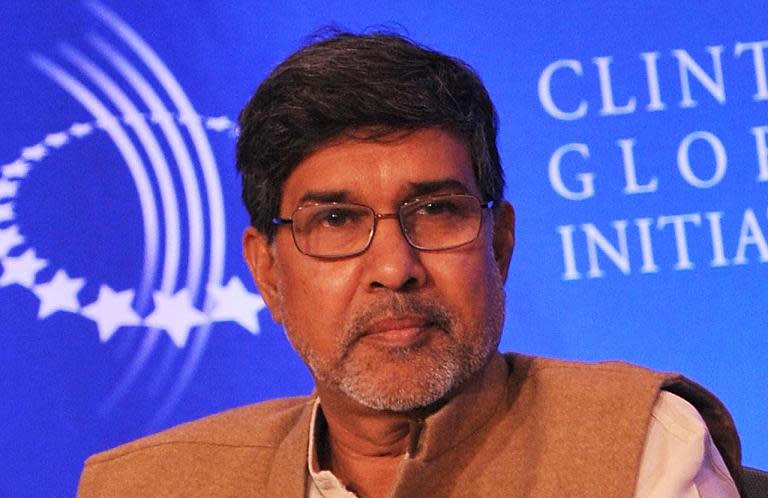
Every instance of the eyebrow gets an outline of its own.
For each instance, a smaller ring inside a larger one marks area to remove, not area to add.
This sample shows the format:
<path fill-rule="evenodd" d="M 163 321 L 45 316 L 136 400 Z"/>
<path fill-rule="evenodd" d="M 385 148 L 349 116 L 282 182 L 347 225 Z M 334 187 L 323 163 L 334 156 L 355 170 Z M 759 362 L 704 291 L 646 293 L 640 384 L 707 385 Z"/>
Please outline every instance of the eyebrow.
<path fill-rule="evenodd" d="M 299 205 L 312 202 L 322 203 L 345 202 L 349 201 L 350 197 L 350 192 L 345 190 L 337 190 L 335 191 L 307 191 L 299 200 Z"/>
<path fill-rule="evenodd" d="M 424 182 L 410 182 L 407 197 L 416 197 L 443 192 L 461 193 L 463 194 L 470 193 L 470 188 L 460 181 L 450 178 Z"/>
<path fill-rule="evenodd" d="M 405 197 L 410 198 L 418 197 L 442 192 L 469 193 L 470 189 L 465 184 L 458 180 L 450 178 L 420 182 L 409 182 Z M 350 191 L 346 190 L 330 190 L 328 191 L 309 191 L 303 194 L 297 203 L 300 205 L 307 203 L 337 203 L 350 202 L 352 195 Z"/>

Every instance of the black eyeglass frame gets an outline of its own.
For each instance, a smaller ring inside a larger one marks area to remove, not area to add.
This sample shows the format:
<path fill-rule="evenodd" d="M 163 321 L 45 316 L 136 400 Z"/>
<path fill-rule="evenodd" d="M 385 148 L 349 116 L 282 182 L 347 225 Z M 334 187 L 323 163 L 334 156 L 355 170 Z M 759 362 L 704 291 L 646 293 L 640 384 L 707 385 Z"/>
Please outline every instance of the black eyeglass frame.
<path fill-rule="evenodd" d="M 372 208 L 366 205 L 348 202 L 315 203 L 307 205 L 298 206 L 293 212 L 290 218 L 276 217 L 271 219 L 271 223 L 278 226 L 285 225 L 291 225 L 291 232 L 294 244 L 301 253 L 319 259 L 341 259 L 356 256 L 363 253 L 369 248 L 374 236 L 379 219 L 397 219 L 403 236 L 410 246 L 418 250 L 428 252 L 434 252 L 455 249 L 474 242 L 479 235 L 483 224 L 482 210 L 493 208 L 497 201 L 482 202 L 477 196 L 470 194 L 462 194 L 452 193 L 412 199 L 399 204 L 397 212 L 389 213 L 378 213 Z M 295 213 L 310 205 L 314 206 L 325 205 L 331 206 L 338 205 L 344 205 L 364 208 L 373 214 L 373 222 L 365 245 L 359 250 L 349 253 L 345 253 L 338 255 L 318 255 L 305 252 L 297 241 L 295 232 L 293 228 L 293 220 Z M 477 231 L 471 239 L 461 243 L 439 248 L 427 248 L 419 245 L 412 241 L 402 218 L 403 209 L 414 204 L 447 197 L 467 197 L 476 200 L 481 210 L 481 216 Z"/>

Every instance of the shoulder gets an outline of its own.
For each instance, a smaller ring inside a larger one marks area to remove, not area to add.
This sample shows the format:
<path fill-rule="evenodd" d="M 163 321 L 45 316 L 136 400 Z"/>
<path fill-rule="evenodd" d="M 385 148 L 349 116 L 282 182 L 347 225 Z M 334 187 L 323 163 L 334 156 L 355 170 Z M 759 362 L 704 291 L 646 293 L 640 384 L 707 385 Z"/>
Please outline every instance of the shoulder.
<path fill-rule="evenodd" d="M 179 445 L 193 445 L 243 447 L 249 446 L 270 448 L 278 445 L 311 405 L 313 398 L 307 397 L 297 397 L 272 400 L 230 410 L 179 425 L 153 435 L 139 439 L 95 455 L 88 459 L 86 465 L 115 460 L 133 453 L 152 451 L 158 448 Z"/>
<path fill-rule="evenodd" d="M 134 441 L 91 457 L 86 461 L 78 488 L 78 497 L 85 498 L 106 496 L 117 497 L 150 496 L 248 496 L 256 494 L 268 483 L 279 454 L 294 462 L 296 476 L 301 474 L 301 454 L 306 455 L 311 409 L 313 397 L 274 400 L 231 410 L 172 428 L 157 434 Z M 281 461 L 280 465 L 291 467 L 291 462 Z"/>
<path fill-rule="evenodd" d="M 578 420 L 578 425 L 553 423 L 551 427 L 566 426 L 568 431 L 584 432 L 585 438 L 602 433 L 609 439 L 626 441 L 629 435 L 642 435 L 642 443 L 652 421 L 666 428 L 689 434 L 695 440 L 707 430 L 722 455 L 728 469 L 738 482 L 740 463 L 740 443 L 732 417 L 719 399 L 705 388 L 677 373 L 659 372 L 625 362 L 612 361 L 591 363 L 559 360 L 508 353 L 505 357 L 510 367 L 510 383 L 512 396 L 526 396 L 530 403 L 540 407 L 544 417 L 555 422 Z M 641 447 L 636 449 L 640 455 Z"/>
<path fill-rule="evenodd" d="M 586 387 L 608 389 L 612 387 L 629 387 L 649 389 L 655 393 L 671 380 L 679 378 L 678 374 L 654 371 L 637 365 L 620 361 L 585 362 L 579 361 L 571 361 L 508 353 L 505 357 L 514 375 L 526 380 L 533 381 L 545 387 L 551 384 L 561 389 L 565 387 L 571 389 Z M 627 382 L 633 383 L 627 386 Z M 594 392 L 594 388 L 588 390 Z"/>
<path fill-rule="evenodd" d="M 687 494 L 698 496 L 737 497 L 738 493 L 734 480 L 711 436 L 705 421 L 695 407 L 680 397 L 662 390 L 654 407 L 641 462 L 636 492 L 636 497 L 645 497 L 669 495 L 684 489 Z"/>
<path fill-rule="evenodd" d="M 708 431 L 704 420 L 695 407 L 681 397 L 669 392 L 664 391 L 660 393 L 652 413 L 652 427 L 656 427 L 665 432 L 672 435 L 677 439 L 684 442 L 688 442 L 702 440 Z"/>
<path fill-rule="evenodd" d="M 506 359 L 510 367 L 509 392 L 518 407 L 523 407 L 537 418 L 548 421 L 546 430 L 581 431 L 586 439 L 600 433 L 607 434 L 612 438 L 633 435 L 642 436 L 646 430 L 654 404 L 667 379 L 675 377 L 623 362 L 607 362 L 591 363 L 567 361 L 507 353 Z M 572 425 L 577 421 L 579 430 Z"/>

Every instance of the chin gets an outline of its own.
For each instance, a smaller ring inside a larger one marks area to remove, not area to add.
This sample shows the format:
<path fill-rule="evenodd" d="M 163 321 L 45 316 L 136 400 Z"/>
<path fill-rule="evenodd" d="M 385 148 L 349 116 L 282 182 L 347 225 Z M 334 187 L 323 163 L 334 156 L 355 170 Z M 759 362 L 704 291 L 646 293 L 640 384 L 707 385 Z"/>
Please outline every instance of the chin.
<path fill-rule="evenodd" d="M 369 358 L 365 361 L 358 362 L 353 359 L 344 365 L 343 373 L 339 378 L 338 387 L 340 391 L 359 403 L 372 409 L 402 412 L 415 410 L 433 405 L 443 400 L 479 371 L 486 364 L 489 355 L 485 352 L 462 350 L 449 350 L 437 354 L 433 351 L 423 350 L 381 358 Z"/>

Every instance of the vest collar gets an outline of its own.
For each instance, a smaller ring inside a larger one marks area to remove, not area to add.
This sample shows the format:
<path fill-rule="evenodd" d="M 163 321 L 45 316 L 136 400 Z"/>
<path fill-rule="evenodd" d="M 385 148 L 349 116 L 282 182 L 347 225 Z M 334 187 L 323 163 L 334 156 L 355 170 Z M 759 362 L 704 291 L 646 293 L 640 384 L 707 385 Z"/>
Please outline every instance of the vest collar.
<path fill-rule="evenodd" d="M 458 445 L 488 423 L 506 399 L 508 387 L 509 366 L 502 355 L 496 351 L 480 375 L 463 388 L 441 408 L 422 422 L 415 424 L 411 431 L 411 442 L 407 458 L 429 461 Z"/>

